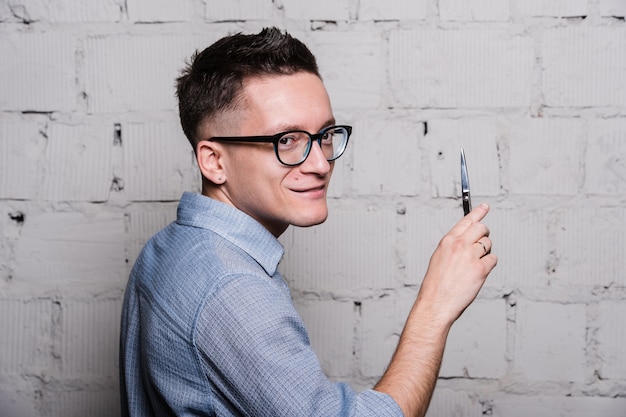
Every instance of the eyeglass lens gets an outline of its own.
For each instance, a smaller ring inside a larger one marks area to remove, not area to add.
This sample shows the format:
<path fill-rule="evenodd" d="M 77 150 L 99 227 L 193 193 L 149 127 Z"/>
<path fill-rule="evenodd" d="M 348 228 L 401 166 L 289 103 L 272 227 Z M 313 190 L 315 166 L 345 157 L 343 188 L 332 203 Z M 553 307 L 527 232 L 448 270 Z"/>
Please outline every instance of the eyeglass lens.
<path fill-rule="evenodd" d="M 280 161 L 289 165 L 297 165 L 305 160 L 313 143 L 312 137 L 308 133 L 297 131 L 286 133 L 278 139 L 276 150 Z M 319 142 L 323 153 L 328 161 L 336 159 L 343 153 L 349 135 L 347 130 L 342 127 L 335 127 L 321 133 L 321 137 Z"/>

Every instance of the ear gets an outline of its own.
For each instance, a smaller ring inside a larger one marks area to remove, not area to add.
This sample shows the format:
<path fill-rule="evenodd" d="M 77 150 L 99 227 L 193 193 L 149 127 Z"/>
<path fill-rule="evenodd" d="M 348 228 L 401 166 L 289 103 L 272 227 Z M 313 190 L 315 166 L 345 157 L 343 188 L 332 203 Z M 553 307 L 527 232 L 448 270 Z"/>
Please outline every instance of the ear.
<path fill-rule="evenodd" d="M 196 147 L 196 157 L 199 168 L 203 177 L 204 178 L 217 185 L 223 184 L 226 180 L 224 161 L 221 147 L 218 143 L 209 141 L 200 141 Z"/>

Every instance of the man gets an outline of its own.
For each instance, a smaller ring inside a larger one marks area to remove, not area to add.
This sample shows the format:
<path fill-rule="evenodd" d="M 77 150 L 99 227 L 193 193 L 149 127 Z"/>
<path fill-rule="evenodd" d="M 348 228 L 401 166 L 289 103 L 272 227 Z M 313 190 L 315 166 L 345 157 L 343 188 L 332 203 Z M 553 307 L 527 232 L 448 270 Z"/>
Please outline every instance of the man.
<path fill-rule="evenodd" d="M 335 161 L 345 150 L 352 127 L 337 124 L 314 57 L 301 42 L 272 27 L 252 36 L 239 34 L 223 38 L 196 56 L 177 81 L 181 124 L 195 151 L 202 178 L 202 195 L 186 193 L 181 198 L 176 221 L 152 238 L 137 259 L 126 290 L 122 322 L 120 364 L 123 416 L 338 416 L 422 416 L 426 412 L 436 380 L 449 328 L 472 301 L 495 263 L 487 228 L 480 222 L 489 209 L 482 204 L 462 220 L 444 237 L 433 255 L 424 281 L 388 370 L 374 388 L 357 394 L 345 383 L 331 383 L 322 372 L 302 322 L 291 302 L 289 290 L 276 268 L 284 250 L 277 239 L 290 225 L 313 226 L 327 219 L 326 193 Z"/>

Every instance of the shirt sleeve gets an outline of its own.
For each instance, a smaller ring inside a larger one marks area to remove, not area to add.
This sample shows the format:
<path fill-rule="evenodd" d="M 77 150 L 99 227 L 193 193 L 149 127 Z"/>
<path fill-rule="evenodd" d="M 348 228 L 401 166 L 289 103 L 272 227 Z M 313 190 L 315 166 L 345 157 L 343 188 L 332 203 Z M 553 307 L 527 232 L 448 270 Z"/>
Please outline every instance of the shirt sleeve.
<path fill-rule="evenodd" d="M 198 317 L 195 335 L 195 343 L 208 378 L 216 397 L 215 406 L 226 412 L 243 415 L 301 416 L 403 416 L 400 408 L 390 396 L 373 390 L 356 393 L 347 384 L 330 382 L 322 370 L 318 359 L 311 348 L 305 327 L 294 307 L 288 294 L 276 283 L 276 278 L 250 276 L 233 276 L 223 281 L 207 300 Z"/>

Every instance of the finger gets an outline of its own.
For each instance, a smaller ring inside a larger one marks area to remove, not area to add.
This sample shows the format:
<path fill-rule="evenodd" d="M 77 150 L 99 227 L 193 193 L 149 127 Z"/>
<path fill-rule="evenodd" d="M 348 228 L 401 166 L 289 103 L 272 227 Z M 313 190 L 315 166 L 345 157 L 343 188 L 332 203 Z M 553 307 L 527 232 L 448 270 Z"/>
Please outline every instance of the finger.
<path fill-rule="evenodd" d="M 490 209 L 489 204 L 483 203 L 476 207 L 469 213 L 458 222 L 449 232 L 456 235 L 460 235 L 466 232 L 473 224 L 478 223 L 486 216 Z"/>
<path fill-rule="evenodd" d="M 488 227 L 483 223 L 474 223 L 468 227 L 464 234 L 463 234 L 462 238 L 466 243 L 471 244 L 475 243 L 481 239 L 485 237 L 489 237 L 490 232 Z"/>
<path fill-rule="evenodd" d="M 481 238 L 475 243 L 477 255 L 480 259 L 481 258 L 487 255 L 491 252 L 492 244 L 491 240 L 488 238 Z"/>

